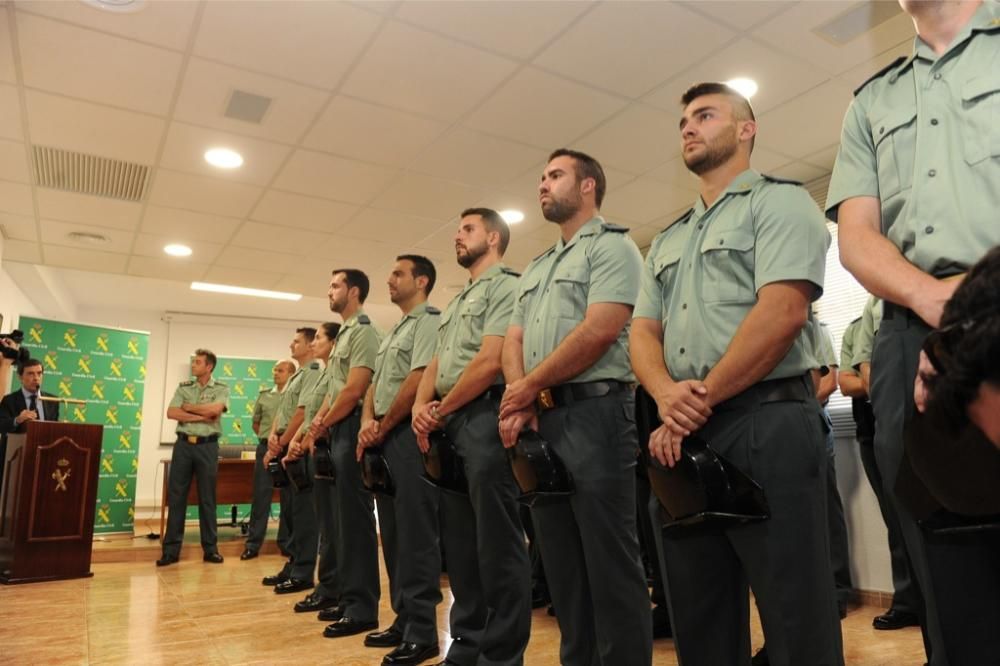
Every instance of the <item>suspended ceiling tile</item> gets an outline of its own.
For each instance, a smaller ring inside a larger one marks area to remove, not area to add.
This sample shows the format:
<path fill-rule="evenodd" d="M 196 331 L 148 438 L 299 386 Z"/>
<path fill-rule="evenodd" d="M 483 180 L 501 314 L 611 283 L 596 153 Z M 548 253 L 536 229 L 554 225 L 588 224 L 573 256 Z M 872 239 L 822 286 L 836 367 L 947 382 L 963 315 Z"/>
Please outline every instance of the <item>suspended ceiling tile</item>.
<path fill-rule="evenodd" d="M 365 203 L 386 186 L 396 173 L 394 169 L 358 161 L 301 149 L 296 151 L 282 169 L 273 185 L 276 189 L 350 203 Z"/>
<path fill-rule="evenodd" d="M 154 174 L 154 181 L 149 196 L 150 203 L 167 206 L 174 206 L 189 210 L 217 215 L 242 218 L 247 215 L 260 194 L 260 188 L 242 183 L 236 183 L 218 179 L 192 175 L 161 169 Z"/>
<path fill-rule="evenodd" d="M 169 235 L 190 245 L 189 241 L 204 241 L 214 243 L 226 243 L 241 223 L 240 219 L 152 205 L 148 205 L 139 230 L 156 235 Z"/>

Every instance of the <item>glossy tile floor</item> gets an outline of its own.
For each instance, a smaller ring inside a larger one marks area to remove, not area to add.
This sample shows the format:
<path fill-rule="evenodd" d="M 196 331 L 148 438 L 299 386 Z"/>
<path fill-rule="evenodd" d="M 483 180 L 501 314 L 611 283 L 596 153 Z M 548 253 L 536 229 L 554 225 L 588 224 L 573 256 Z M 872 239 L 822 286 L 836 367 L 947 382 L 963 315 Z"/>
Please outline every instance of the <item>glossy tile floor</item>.
<path fill-rule="evenodd" d="M 321 637 L 323 625 L 311 614 L 293 614 L 291 605 L 303 595 L 278 596 L 260 584 L 261 577 L 278 571 L 283 561 L 279 555 L 264 555 L 244 563 L 231 554 L 222 565 L 202 564 L 196 544 L 188 544 L 182 562 L 160 570 L 153 565 L 157 550 L 148 561 L 93 564 L 94 578 L 13 586 L 0 586 L 0 662 L 7 664 L 251 664 L 293 664 L 378 665 L 385 650 L 364 648 L 362 635 L 332 640 Z M 923 664 L 920 633 L 915 629 L 879 633 L 871 628 L 871 618 L 882 611 L 869 606 L 853 610 L 843 623 L 846 663 L 861 666 Z M 543 609 L 533 612 L 532 638 L 525 659 L 528 666 L 557 664 L 559 635 L 556 623 Z M 448 644 L 447 614 L 451 601 L 446 577 L 442 579 L 445 601 L 438 607 L 442 652 Z M 677 664 L 671 640 L 657 640 L 654 664 Z M 387 624 L 392 618 L 387 599 L 387 583 L 383 570 L 381 620 Z M 755 651 L 763 641 L 756 620 L 752 631 Z"/>

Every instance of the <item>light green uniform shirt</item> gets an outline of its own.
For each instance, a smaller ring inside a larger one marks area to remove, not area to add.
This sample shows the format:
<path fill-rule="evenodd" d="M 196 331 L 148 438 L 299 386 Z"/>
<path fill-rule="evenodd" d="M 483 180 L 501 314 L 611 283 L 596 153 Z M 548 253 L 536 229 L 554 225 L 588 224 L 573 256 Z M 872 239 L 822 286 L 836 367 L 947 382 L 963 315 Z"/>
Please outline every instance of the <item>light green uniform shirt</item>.
<path fill-rule="evenodd" d="M 834 348 L 833 338 L 828 326 L 810 314 L 807 324 L 810 336 L 810 345 L 814 358 L 813 368 L 818 368 L 823 375 L 827 374 L 830 368 L 838 366 L 838 360 Z"/>
<path fill-rule="evenodd" d="M 704 379 L 725 353 L 740 324 L 757 302 L 757 292 L 764 286 L 777 281 L 806 281 L 814 285 L 814 299 L 821 296 L 830 237 L 821 213 L 805 189 L 798 184 L 773 179 L 748 169 L 736 177 L 708 210 L 700 196 L 693 210 L 661 232 L 653 241 L 645 263 L 635 316 L 660 321 L 664 332 L 663 354 L 673 380 Z M 787 354 L 765 379 L 799 376 L 815 367 L 809 331 L 804 328 Z"/>
<path fill-rule="evenodd" d="M 276 416 L 276 432 L 281 433 L 286 429 L 291 418 L 297 408 L 300 394 L 302 386 L 305 369 L 300 367 L 289 379 L 285 389 L 281 396 Z"/>
<path fill-rule="evenodd" d="M 883 301 L 871 295 L 862 314 L 861 324 L 855 337 L 852 361 L 852 366 L 857 369 L 861 364 L 866 362 L 871 363 L 875 339 L 881 323 L 883 307 Z"/>
<path fill-rule="evenodd" d="M 618 303 L 635 306 L 642 263 L 641 254 L 625 228 L 605 222 L 602 217 L 598 216 L 585 223 L 567 243 L 561 237 L 555 245 L 530 263 L 520 281 L 511 324 L 523 327 L 523 350 L 525 371 L 529 372 L 541 363 L 584 319 L 588 306 L 598 303 Z M 575 383 L 603 380 L 634 381 L 628 349 L 629 325 L 625 325 L 617 339 L 598 361 L 568 382 Z"/>
<path fill-rule="evenodd" d="M 404 316 L 383 339 L 378 350 L 373 378 L 374 392 L 373 399 L 375 416 L 380 418 L 387 413 L 403 382 L 412 371 L 426 367 L 433 358 L 440 310 L 422 302 Z"/>
<path fill-rule="evenodd" d="M 377 355 L 381 340 L 381 334 L 364 312 L 360 310 L 343 323 L 338 333 L 328 366 L 327 375 L 327 393 L 330 397 L 331 405 L 346 383 L 350 369 L 357 367 L 364 367 L 374 370 Z"/>
<path fill-rule="evenodd" d="M 861 326 L 862 318 L 860 317 L 850 323 L 843 333 L 841 345 L 840 364 L 840 372 L 854 375 L 858 375 L 853 366 L 853 361 L 854 347 L 858 332 Z"/>
<path fill-rule="evenodd" d="M 267 437 L 276 416 L 281 399 L 282 394 L 275 385 L 269 389 L 262 389 L 255 404 L 252 418 L 253 422 L 259 423 L 258 430 L 258 437 Z"/>
<path fill-rule="evenodd" d="M 203 388 L 196 380 L 183 381 L 179 384 L 169 405 L 171 407 L 180 407 L 184 404 L 210 404 L 221 403 L 228 410 L 229 389 L 227 385 L 218 381 L 213 376 Z M 202 437 L 214 435 L 222 435 L 221 418 L 213 422 L 194 422 L 178 423 L 176 433 L 191 435 Z"/>
<path fill-rule="evenodd" d="M 304 410 L 303 415 L 305 425 L 309 424 L 318 411 L 327 393 L 327 387 L 329 364 L 325 366 L 319 361 L 314 360 L 306 370 L 303 377 L 301 390 L 297 406 L 301 406 Z"/>
<path fill-rule="evenodd" d="M 996 2 L 986 1 L 940 58 L 918 36 L 911 56 L 896 62 L 858 89 L 845 118 L 839 150 L 827 198 L 827 215 L 836 222 L 839 203 L 853 197 L 868 196 L 880 199 L 882 231 L 912 264 L 937 277 L 964 272 L 992 247 L 1000 243 L 1000 225 L 996 216 L 1000 206 L 1000 27 L 1000 11 Z"/>
<path fill-rule="evenodd" d="M 480 350 L 484 336 L 504 337 L 510 321 L 517 289 L 518 274 L 505 266 L 498 263 L 486 270 L 475 280 L 468 283 L 465 287 L 447 306 L 438 323 L 436 355 L 438 362 L 435 390 L 439 397 L 445 397 L 458 382 L 463 371 Z M 495 378 L 494 384 L 504 384 L 502 373 Z"/>

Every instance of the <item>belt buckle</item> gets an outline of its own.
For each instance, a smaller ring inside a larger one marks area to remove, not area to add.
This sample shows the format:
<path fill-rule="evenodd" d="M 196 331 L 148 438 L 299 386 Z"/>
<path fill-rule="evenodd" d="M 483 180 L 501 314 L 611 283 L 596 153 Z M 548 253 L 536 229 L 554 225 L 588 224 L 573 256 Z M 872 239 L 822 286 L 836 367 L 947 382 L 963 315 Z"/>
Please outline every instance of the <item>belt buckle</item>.
<path fill-rule="evenodd" d="M 537 400 L 538 405 L 544 410 L 555 408 L 555 403 L 550 389 L 546 388 L 539 392 Z"/>
<path fill-rule="evenodd" d="M 186 435 L 186 440 L 188 444 L 192 444 L 193 445 L 198 443 L 198 437 L 193 435 Z"/>

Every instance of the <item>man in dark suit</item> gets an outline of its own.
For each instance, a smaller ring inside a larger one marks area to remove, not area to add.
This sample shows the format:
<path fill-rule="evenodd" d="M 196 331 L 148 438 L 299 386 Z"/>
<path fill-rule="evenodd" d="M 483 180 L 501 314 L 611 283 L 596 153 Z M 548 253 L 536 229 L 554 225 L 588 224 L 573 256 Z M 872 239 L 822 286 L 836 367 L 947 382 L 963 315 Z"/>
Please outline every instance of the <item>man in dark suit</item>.
<path fill-rule="evenodd" d="M 18 369 L 21 387 L 0 399 L 0 433 L 2 437 L 0 444 L 0 480 L 2 475 L 6 452 L 6 434 L 11 433 L 25 433 L 28 422 L 36 420 L 58 421 L 59 402 L 42 402 L 41 396 L 56 397 L 51 394 L 40 390 L 44 372 L 42 362 L 36 359 L 27 359 Z"/>

